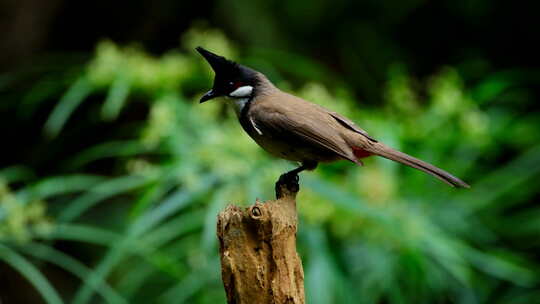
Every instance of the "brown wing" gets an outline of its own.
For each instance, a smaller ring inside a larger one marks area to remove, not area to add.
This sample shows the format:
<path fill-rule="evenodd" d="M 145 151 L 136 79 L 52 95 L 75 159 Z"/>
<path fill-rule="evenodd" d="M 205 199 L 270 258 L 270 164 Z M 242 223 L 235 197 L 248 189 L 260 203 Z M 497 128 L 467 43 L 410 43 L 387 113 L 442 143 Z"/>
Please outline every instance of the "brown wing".
<path fill-rule="evenodd" d="M 333 119 L 324 112 L 306 103 L 296 103 L 295 105 L 291 104 L 287 107 L 278 106 L 274 107 L 254 107 L 249 114 L 251 120 L 261 132 L 267 136 L 271 136 L 274 140 L 282 141 L 294 145 L 305 145 L 314 150 L 331 151 L 344 158 L 356 163 L 358 162 L 351 149 L 335 127 Z"/>
<path fill-rule="evenodd" d="M 328 111 L 328 113 L 342 125 L 347 128 L 351 130 L 364 136 L 373 142 L 377 142 L 377 140 L 372 137 L 364 130 L 359 127 L 353 122 L 345 117 L 340 115 L 336 112 Z"/>
<path fill-rule="evenodd" d="M 355 132 L 364 136 L 368 139 L 373 142 L 378 142 L 377 140 L 372 137 L 364 130 L 358 126 L 352 121 L 345 117 L 333 111 L 327 109 L 317 104 L 311 104 L 315 107 L 331 116 L 334 119 L 344 127 L 354 132 Z"/>

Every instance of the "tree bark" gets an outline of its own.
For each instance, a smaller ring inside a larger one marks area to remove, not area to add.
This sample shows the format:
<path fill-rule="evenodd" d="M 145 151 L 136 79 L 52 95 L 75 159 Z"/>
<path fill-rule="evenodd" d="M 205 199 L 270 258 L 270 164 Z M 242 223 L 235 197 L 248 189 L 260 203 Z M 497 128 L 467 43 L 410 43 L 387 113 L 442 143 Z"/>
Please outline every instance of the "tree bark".
<path fill-rule="evenodd" d="M 304 291 L 304 276 L 301 261 L 296 249 L 297 215 L 295 198 L 298 191 L 298 180 L 283 182 L 281 178 L 276 185 L 276 192 L 277 200 L 268 201 L 263 203 L 258 201 L 253 205 L 247 208 L 230 205 L 218 215 L 217 230 L 220 246 L 220 253 L 223 282 L 227 296 L 227 302 L 237 304 L 283 304 L 305 304 Z"/>

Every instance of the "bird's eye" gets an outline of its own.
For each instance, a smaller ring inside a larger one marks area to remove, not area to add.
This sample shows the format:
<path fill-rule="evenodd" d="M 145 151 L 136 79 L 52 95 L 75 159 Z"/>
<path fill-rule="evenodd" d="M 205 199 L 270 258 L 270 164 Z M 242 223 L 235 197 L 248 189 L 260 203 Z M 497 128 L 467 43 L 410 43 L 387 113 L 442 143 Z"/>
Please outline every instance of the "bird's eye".
<path fill-rule="evenodd" d="M 242 83 L 238 81 L 232 82 L 234 81 L 232 81 L 228 83 L 229 87 L 232 87 L 230 88 L 235 89 L 243 85 L 242 84 Z"/>

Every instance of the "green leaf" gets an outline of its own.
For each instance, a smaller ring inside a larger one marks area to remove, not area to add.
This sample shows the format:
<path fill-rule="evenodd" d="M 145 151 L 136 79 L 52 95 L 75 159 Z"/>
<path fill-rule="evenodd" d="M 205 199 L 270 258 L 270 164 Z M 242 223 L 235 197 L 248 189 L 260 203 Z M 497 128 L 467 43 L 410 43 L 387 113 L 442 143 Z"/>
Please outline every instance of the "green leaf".
<path fill-rule="evenodd" d="M 521 265 L 511 260 L 511 257 L 507 254 L 506 255 L 492 253 L 488 251 L 480 251 L 470 248 L 466 252 L 467 255 L 478 268 L 494 276 L 514 283 L 526 287 L 533 287 L 538 281 L 538 274 L 528 265 Z"/>
<path fill-rule="evenodd" d="M 211 176 L 201 178 L 200 183 L 195 191 L 189 191 L 181 189 L 173 193 L 155 208 L 149 210 L 135 221 L 129 228 L 126 235 L 110 249 L 83 285 L 79 289 L 76 294 L 73 303 L 78 304 L 85 304 L 91 299 L 92 293 L 91 284 L 104 279 L 112 270 L 128 253 L 129 248 L 135 246 L 141 236 L 170 216 L 183 208 L 196 201 L 196 197 L 205 193 L 215 184 L 215 178 Z"/>
<path fill-rule="evenodd" d="M 91 299 L 93 292 L 92 286 L 96 285 L 99 281 L 104 281 L 106 277 L 115 265 L 119 263 L 126 253 L 126 249 L 131 245 L 133 240 L 129 238 L 125 238 L 116 243 L 115 243 L 98 265 L 88 276 L 75 295 L 72 303 L 77 304 L 87 303 Z"/>
<path fill-rule="evenodd" d="M 124 105 L 127 98 L 129 94 L 131 84 L 129 78 L 123 73 L 119 72 L 116 78 L 112 84 L 110 88 L 106 99 L 103 105 L 101 114 L 103 119 L 106 121 L 111 121 L 117 118 L 119 113 Z"/>
<path fill-rule="evenodd" d="M 335 266 L 331 264 L 331 259 L 326 238 L 323 231 L 314 228 L 307 233 L 309 242 L 309 250 L 312 254 L 308 262 L 305 267 L 306 276 L 306 290 L 308 291 L 307 298 L 308 302 L 317 304 L 334 303 L 335 292 L 336 292 L 334 283 L 336 279 L 334 270 Z"/>
<path fill-rule="evenodd" d="M 18 105 L 18 113 L 21 117 L 25 119 L 29 119 L 32 117 L 42 104 L 46 100 L 54 96 L 59 96 L 65 89 L 68 84 L 64 81 L 59 79 L 61 76 L 54 74 L 41 80 L 31 87 L 30 89 L 24 96 Z"/>
<path fill-rule="evenodd" d="M 194 202 L 194 196 L 199 195 L 211 187 L 215 182 L 213 177 L 209 176 L 202 178 L 201 177 L 199 189 L 193 192 L 180 189 L 174 192 L 155 208 L 142 215 L 130 228 L 132 234 L 137 236 L 146 232 L 154 227 L 166 218 L 185 207 Z"/>
<path fill-rule="evenodd" d="M 198 210 L 194 211 L 191 211 L 176 217 L 175 218 L 163 223 L 147 234 L 143 237 L 144 243 L 156 248 L 162 246 L 168 242 L 185 234 L 199 230 L 202 226 L 204 217 L 208 213 L 204 213 L 203 210 Z"/>
<path fill-rule="evenodd" d="M 470 212 L 476 211 L 481 208 L 492 207 L 491 203 L 504 194 L 511 190 L 516 188 L 527 181 L 535 177 L 540 171 L 540 144 L 526 151 L 518 157 L 513 160 L 509 163 L 496 169 L 477 183 L 473 183 L 470 191 L 462 192 L 454 197 L 454 202 L 466 202 L 467 205 L 474 205 L 470 208 Z M 530 191 L 536 188 L 524 187 L 519 191 Z"/>
<path fill-rule="evenodd" d="M 343 189 L 331 183 L 323 181 L 322 179 L 307 177 L 305 180 L 305 184 L 313 191 L 336 205 L 346 211 L 351 212 L 374 219 L 383 224 L 392 225 L 387 216 L 379 210 L 371 207 L 363 202 L 362 198 Z"/>
<path fill-rule="evenodd" d="M 182 280 L 170 288 L 164 291 L 158 299 L 158 303 L 184 303 L 197 292 L 204 289 L 211 282 L 216 280 L 220 274 L 215 270 L 220 268 L 216 259 L 215 259 L 205 267 L 191 272 Z"/>
<path fill-rule="evenodd" d="M 0 170 L 0 179 L 1 179 L 5 180 L 8 184 L 11 183 L 25 181 L 30 180 L 30 179 L 35 177 L 34 173 L 28 168 L 24 166 L 12 166 L 10 167 L 4 168 Z"/>
<path fill-rule="evenodd" d="M 47 303 L 54 304 L 61 304 L 63 302 L 59 295 L 44 275 L 30 262 L 25 258 L 9 248 L 9 247 L 0 244 L 0 259 L 15 269 L 33 285 L 43 297 Z"/>
<path fill-rule="evenodd" d="M 217 215 L 224 206 L 225 200 L 222 198 L 226 197 L 229 190 L 224 188 L 221 188 L 213 194 L 213 196 L 210 202 L 207 207 L 206 214 L 204 221 L 204 226 L 201 239 L 201 247 L 208 253 L 214 249 L 216 243 L 217 243 L 216 239 L 215 232 L 217 221 Z"/>
<path fill-rule="evenodd" d="M 69 161 L 67 167 L 73 169 L 79 169 L 83 166 L 94 161 L 106 158 L 116 158 L 134 156 L 144 153 L 150 152 L 149 148 L 145 147 L 142 143 L 134 140 L 127 140 L 125 141 L 114 141 L 101 143 L 88 149 L 83 151 L 70 160 Z"/>
<path fill-rule="evenodd" d="M 135 293 L 139 292 L 146 281 L 152 278 L 156 271 L 155 267 L 146 263 L 140 263 L 138 260 L 134 262 L 136 266 L 129 269 L 129 273 L 122 278 L 116 285 L 118 290 L 121 290 L 123 295 L 128 298 L 132 297 Z"/>
<path fill-rule="evenodd" d="M 87 210 L 94 206 L 98 203 L 112 197 L 123 193 L 132 191 L 152 181 L 149 178 L 141 176 L 133 176 L 129 175 L 116 178 L 113 178 L 99 184 L 91 188 L 83 195 L 71 202 L 68 207 L 64 209 L 58 217 L 59 220 L 66 222 L 71 221 L 79 216 Z"/>
<path fill-rule="evenodd" d="M 35 199 L 39 199 L 44 200 L 52 196 L 72 193 L 87 190 L 99 182 L 105 180 L 105 178 L 91 175 L 69 175 L 65 176 L 61 176 L 42 179 L 35 184 L 22 189 L 16 193 L 18 199 L 26 202 Z"/>
<path fill-rule="evenodd" d="M 68 90 L 65 94 L 59 101 L 46 122 L 44 128 L 45 134 L 52 138 L 57 136 L 60 132 L 68 119 L 75 110 L 92 91 L 93 87 L 92 86 L 85 76 L 81 76 Z"/>
<path fill-rule="evenodd" d="M 83 281 L 84 281 L 91 271 L 92 270 L 72 257 L 47 245 L 36 243 L 31 243 L 21 247 L 21 248 L 26 254 L 56 265 L 68 271 Z M 109 303 L 127 303 L 127 301 L 121 296 L 105 281 L 101 281 L 96 283 L 98 284 L 92 286 L 97 293 L 103 296 L 104 299 Z"/>
<path fill-rule="evenodd" d="M 79 224 L 70 224 L 66 223 L 56 225 L 54 230 L 48 235 L 48 238 L 54 240 L 66 240 L 82 242 L 106 246 L 111 246 L 118 242 L 121 238 L 121 235 L 101 228 Z"/>

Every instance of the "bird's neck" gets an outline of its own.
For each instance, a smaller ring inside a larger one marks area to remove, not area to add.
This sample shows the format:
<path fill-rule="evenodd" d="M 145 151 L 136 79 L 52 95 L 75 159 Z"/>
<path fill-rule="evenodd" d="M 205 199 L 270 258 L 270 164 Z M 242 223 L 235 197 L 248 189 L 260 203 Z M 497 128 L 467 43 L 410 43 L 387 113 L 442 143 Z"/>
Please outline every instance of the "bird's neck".
<path fill-rule="evenodd" d="M 274 93 L 278 89 L 261 73 L 257 73 L 256 78 L 257 76 L 257 84 L 253 91 L 252 95 L 248 97 L 238 98 L 229 98 L 229 103 L 234 109 L 238 117 L 240 117 L 242 113 L 246 108 L 249 104 L 260 97 Z"/>
<path fill-rule="evenodd" d="M 228 102 L 229 102 L 235 111 L 236 115 L 239 117 L 246 106 L 251 100 L 253 98 L 249 97 L 245 97 L 243 98 L 229 98 Z"/>

